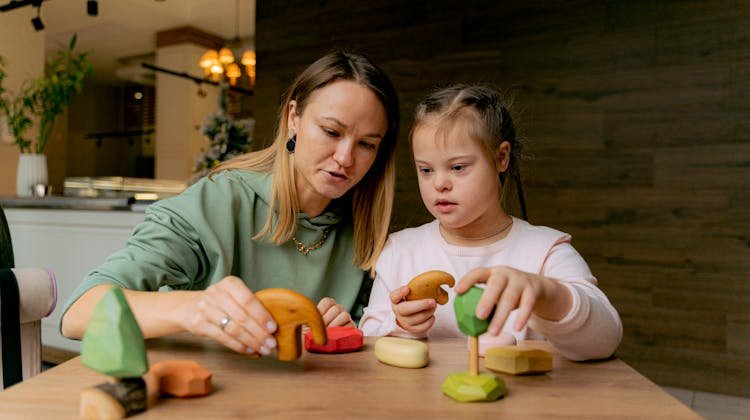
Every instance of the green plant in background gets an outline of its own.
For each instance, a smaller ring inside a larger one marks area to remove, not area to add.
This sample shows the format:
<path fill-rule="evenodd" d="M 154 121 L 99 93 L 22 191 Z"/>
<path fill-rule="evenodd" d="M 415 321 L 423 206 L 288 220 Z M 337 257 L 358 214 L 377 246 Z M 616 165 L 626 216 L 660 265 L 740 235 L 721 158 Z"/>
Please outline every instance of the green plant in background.
<path fill-rule="evenodd" d="M 194 174 L 189 181 L 192 184 L 207 174 L 214 167 L 224 161 L 245 153 L 248 149 L 252 139 L 252 133 L 254 126 L 254 119 L 250 118 L 238 120 L 233 119 L 227 112 L 227 101 L 228 85 L 224 82 L 220 88 L 218 103 L 218 110 L 208 116 L 206 121 L 201 127 L 201 133 L 211 140 L 207 148 L 197 159 L 193 169 Z"/>
<path fill-rule="evenodd" d="M 6 76 L 4 60 L 0 56 L 0 113 L 6 116 L 8 125 L 16 143 L 22 153 L 42 153 L 49 139 L 56 119 L 65 109 L 72 99 L 73 95 L 81 92 L 85 77 L 92 72 L 92 66 L 87 53 L 74 53 L 77 38 L 74 34 L 67 47 L 55 52 L 45 64 L 45 73 L 42 77 L 26 82 L 22 86 L 18 95 L 14 97 L 2 85 Z M 25 136 L 26 131 L 35 123 L 39 126 L 38 136 L 35 141 Z"/>

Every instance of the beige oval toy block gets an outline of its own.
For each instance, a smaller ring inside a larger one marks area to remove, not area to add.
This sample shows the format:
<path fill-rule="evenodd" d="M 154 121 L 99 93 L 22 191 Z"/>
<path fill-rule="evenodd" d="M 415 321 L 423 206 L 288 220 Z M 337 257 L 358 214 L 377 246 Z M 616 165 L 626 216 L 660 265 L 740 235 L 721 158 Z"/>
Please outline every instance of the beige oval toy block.
<path fill-rule="evenodd" d="M 435 299 L 438 304 L 444 304 L 448 302 L 449 298 L 448 293 L 440 287 L 443 285 L 453 287 L 455 283 L 454 277 L 447 272 L 436 270 L 422 273 L 412 279 L 408 284 L 410 291 L 405 300 Z"/>
<path fill-rule="evenodd" d="M 485 368 L 498 372 L 516 375 L 529 374 L 536 374 L 551 371 L 553 367 L 553 360 L 552 355 L 548 352 L 543 350 L 537 349 L 520 348 L 516 346 L 503 346 L 492 348 L 487 350 L 484 357 L 484 364 Z"/>
<path fill-rule="evenodd" d="M 427 344 L 423 342 L 404 338 L 390 337 L 382 337 L 376 341 L 374 350 L 376 358 L 381 362 L 393 366 L 407 368 L 421 368 L 427 365 L 429 360 L 429 353 Z"/>

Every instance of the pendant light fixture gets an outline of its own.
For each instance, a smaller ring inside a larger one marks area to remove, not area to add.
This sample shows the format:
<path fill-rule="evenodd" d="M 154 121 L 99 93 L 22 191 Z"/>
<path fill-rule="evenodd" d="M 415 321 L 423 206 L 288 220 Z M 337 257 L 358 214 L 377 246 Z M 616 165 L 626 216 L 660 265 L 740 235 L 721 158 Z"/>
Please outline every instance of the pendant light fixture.
<path fill-rule="evenodd" d="M 200 59 L 199 66 L 204 69 L 205 75 L 215 81 L 219 81 L 222 75 L 229 79 L 230 85 L 235 86 L 238 79 L 242 76 L 242 72 L 238 64 L 233 49 L 240 50 L 242 49 L 241 41 L 239 37 L 239 21 L 240 11 L 239 0 L 236 0 L 235 23 L 235 38 L 218 51 L 213 48 L 205 52 Z M 244 66 L 250 81 L 250 86 L 254 86 L 255 80 L 255 76 L 256 58 L 255 51 L 249 50 L 244 50 L 240 57 L 239 63 Z"/>

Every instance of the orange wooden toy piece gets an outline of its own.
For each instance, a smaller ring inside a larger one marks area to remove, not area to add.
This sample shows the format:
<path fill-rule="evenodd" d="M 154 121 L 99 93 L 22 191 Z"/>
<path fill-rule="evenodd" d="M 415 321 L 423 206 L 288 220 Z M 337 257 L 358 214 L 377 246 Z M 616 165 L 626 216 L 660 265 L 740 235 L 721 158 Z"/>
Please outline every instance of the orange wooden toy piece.
<path fill-rule="evenodd" d="M 327 340 L 326 344 L 322 346 L 316 344 L 310 332 L 306 332 L 304 336 L 304 345 L 306 350 L 310 352 L 321 353 L 341 353 L 357 351 L 363 347 L 363 332 L 355 327 L 351 326 L 336 326 L 326 328 Z"/>
<path fill-rule="evenodd" d="M 271 288 L 258 291 L 255 295 L 263 304 L 279 326 L 275 335 L 277 341 L 278 359 L 284 361 L 291 361 L 299 358 L 302 351 L 302 343 L 301 330 L 303 325 L 307 325 L 310 329 L 316 344 L 321 346 L 326 344 L 327 338 L 326 332 L 322 317 L 315 304 L 309 298 L 295 291 L 279 288 Z"/>
<path fill-rule="evenodd" d="M 405 300 L 418 300 L 431 298 L 435 299 L 437 303 L 442 305 L 448 302 L 449 298 L 448 293 L 439 286 L 444 284 L 453 287 L 455 283 L 453 276 L 443 271 L 435 270 L 422 273 L 412 279 L 408 284 L 410 291 Z"/>
<path fill-rule="evenodd" d="M 210 394 L 212 389 L 212 374 L 207 368 L 192 360 L 164 360 L 152 365 L 145 376 L 149 397 L 149 401 L 152 401 L 161 394 L 169 395 L 182 398 L 187 397 L 198 397 Z"/>

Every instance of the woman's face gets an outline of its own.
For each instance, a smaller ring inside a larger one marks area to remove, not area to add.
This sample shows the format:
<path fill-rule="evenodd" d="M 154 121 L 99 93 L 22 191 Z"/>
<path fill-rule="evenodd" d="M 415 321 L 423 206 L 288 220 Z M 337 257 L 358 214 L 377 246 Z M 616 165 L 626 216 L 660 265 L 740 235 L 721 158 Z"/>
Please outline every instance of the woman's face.
<path fill-rule="evenodd" d="M 377 96 L 367 87 L 352 81 L 343 80 L 332 83 L 312 93 L 300 115 L 295 101 L 290 101 L 289 129 L 297 138 L 294 156 L 296 175 L 296 185 L 301 209 L 310 216 L 320 214 L 332 199 L 341 197 L 361 180 L 373 164 L 387 129 L 386 111 Z"/>

